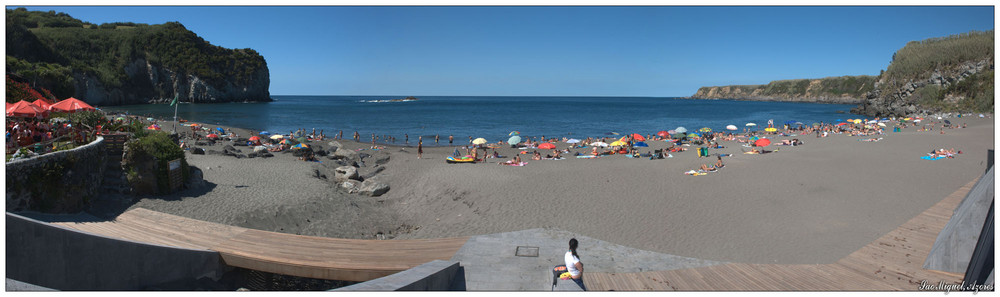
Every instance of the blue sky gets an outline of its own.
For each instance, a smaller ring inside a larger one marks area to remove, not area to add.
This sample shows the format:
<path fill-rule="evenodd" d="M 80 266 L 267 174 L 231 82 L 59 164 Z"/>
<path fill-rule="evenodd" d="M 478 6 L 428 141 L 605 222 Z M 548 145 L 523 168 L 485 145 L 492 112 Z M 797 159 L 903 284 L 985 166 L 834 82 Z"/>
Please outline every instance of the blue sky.
<path fill-rule="evenodd" d="M 994 7 L 717 7 L 328 7 L 244 7 L 234 6 L 190 7 L 148 6 L 142 7 L 28 6 L 29 10 L 56 10 L 90 23 L 127 22 L 158 24 L 176 20 L 212 44 L 230 48 L 253 48 L 265 57 L 271 74 L 271 95 L 362 95 L 637 96 L 667 97 L 693 95 L 699 87 L 738 84 L 763 84 L 773 80 L 851 75 L 876 75 L 887 66 L 893 53 L 910 41 L 994 28 Z"/>

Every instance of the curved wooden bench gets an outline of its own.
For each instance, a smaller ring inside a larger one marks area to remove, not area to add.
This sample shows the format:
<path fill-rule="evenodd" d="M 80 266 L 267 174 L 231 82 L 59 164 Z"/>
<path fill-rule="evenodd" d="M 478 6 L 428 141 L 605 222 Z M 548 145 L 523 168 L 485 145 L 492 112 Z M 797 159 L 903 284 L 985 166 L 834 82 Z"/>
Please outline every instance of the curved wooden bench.
<path fill-rule="evenodd" d="M 218 251 L 226 265 L 268 272 L 304 277 L 351 281 L 365 281 L 393 274 L 435 260 L 449 260 L 467 241 L 469 237 L 408 240 L 367 240 L 314 237 L 257 230 L 203 221 L 137 208 L 122 214 L 113 221 L 103 222 L 65 222 L 56 224 L 86 232 L 134 241 L 187 248 Z"/>

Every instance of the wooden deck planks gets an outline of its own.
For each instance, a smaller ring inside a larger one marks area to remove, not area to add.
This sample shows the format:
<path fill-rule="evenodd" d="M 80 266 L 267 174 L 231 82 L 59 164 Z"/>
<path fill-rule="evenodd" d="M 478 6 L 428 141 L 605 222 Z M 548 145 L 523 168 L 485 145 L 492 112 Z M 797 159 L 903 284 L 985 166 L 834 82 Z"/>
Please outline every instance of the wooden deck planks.
<path fill-rule="evenodd" d="M 829 290 L 844 291 L 898 290 L 915 291 L 922 280 L 934 283 L 941 281 L 952 283 L 960 283 L 964 275 L 923 269 L 922 265 L 939 233 L 951 218 L 954 210 L 975 184 L 975 180 L 963 186 L 931 207 L 902 225 L 854 252 L 832 264 L 802 265 L 757 264 L 735 263 L 696 268 L 665 271 L 630 273 L 587 273 L 588 288 L 600 291 L 640 291 L 644 290 L 663 291 L 671 290 L 684 291 L 825 291 Z M 637 281 L 653 278 L 658 281 Z"/>
<path fill-rule="evenodd" d="M 364 240 L 315 237 L 256 230 L 197 220 L 139 208 L 125 212 L 110 222 L 58 223 L 54 224 L 94 234 L 140 242 L 186 248 L 218 251 L 227 265 L 275 273 L 305 277 L 353 281 L 364 281 L 385 276 L 435 260 L 448 260 L 467 242 L 468 237 L 408 240 Z"/>

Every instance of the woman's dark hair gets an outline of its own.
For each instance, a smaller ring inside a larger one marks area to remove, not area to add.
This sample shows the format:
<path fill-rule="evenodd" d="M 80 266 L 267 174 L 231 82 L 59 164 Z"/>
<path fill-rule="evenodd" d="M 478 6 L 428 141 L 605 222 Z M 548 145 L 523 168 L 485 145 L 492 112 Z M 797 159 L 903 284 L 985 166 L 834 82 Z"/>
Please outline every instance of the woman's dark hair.
<path fill-rule="evenodd" d="M 579 258 L 576 250 L 578 246 L 578 242 L 575 238 L 571 238 L 569 241 L 569 248 L 574 257 L 575 257 Z"/>

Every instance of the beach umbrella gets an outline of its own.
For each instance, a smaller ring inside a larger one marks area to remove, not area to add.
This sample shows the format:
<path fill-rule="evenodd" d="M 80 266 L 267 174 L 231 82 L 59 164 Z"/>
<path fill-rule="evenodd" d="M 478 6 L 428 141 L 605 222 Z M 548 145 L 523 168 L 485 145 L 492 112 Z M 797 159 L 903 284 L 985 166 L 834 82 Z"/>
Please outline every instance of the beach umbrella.
<path fill-rule="evenodd" d="M 303 143 L 299 143 L 295 145 L 290 147 L 292 149 L 301 149 L 308 148 L 309 146 Z"/>
<path fill-rule="evenodd" d="M 759 139 L 754 142 L 754 145 L 760 147 L 768 146 L 771 142 L 769 139 Z"/>
<path fill-rule="evenodd" d="M 859 124 L 863 121 L 860 119 L 856 119 L 852 122 L 855 124 Z"/>
<path fill-rule="evenodd" d="M 843 122 L 836 125 L 837 126 L 842 126 L 847 125 L 847 123 L 843 123 Z"/>
<path fill-rule="evenodd" d="M 765 128 L 765 131 L 768 132 L 776 132 L 777 130 L 776 128 L 768 127 L 770 128 Z"/>
<path fill-rule="evenodd" d="M 32 104 L 42 108 L 44 110 L 48 110 L 51 106 L 53 103 L 41 98 L 38 99 L 31 103 Z"/>
<path fill-rule="evenodd" d="M 519 131 L 513 131 L 509 133 L 509 136 L 516 136 L 520 134 Z"/>
<path fill-rule="evenodd" d="M 639 147 L 648 147 L 649 145 L 644 142 L 636 142 L 632 144 L 634 145 L 632 146 Z"/>
<path fill-rule="evenodd" d="M 261 139 L 261 138 L 257 136 L 253 136 L 249 138 L 248 141 L 260 141 Z"/>
<path fill-rule="evenodd" d="M 577 139 L 570 139 L 566 141 L 566 143 L 571 144 L 573 144 L 581 142 L 581 140 Z"/>
<path fill-rule="evenodd" d="M 483 138 L 477 138 L 471 143 L 475 144 L 480 145 L 487 143 L 487 140 Z"/>
<path fill-rule="evenodd" d="M 511 145 L 514 145 L 520 142 L 521 141 L 521 137 L 517 135 L 513 135 L 515 136 L 511 136 L 508 140 L 507 143 Z"/>
<path fill-rule="evenodd" d="M 151 125 L 146 128 L 146 129 L 151 130 L 160 130 L 162 129 L 158 126 L 154 125 Z"/>
<path fill-rule="evenodd" d="M 688 136 L 686 137 L 692 138 L 696 138 L 701 136 L 697 133 L 690 133 L 686 135 Z"/>
<path fill-rule="evenodd" d="M 881 127 L 885 127 L 888 126 L 884 123 L 881 123 L 881 122 L 877 124 L 877 125 Z"/>
<path fill-rule="evenodd" d="M 554 149 L 556 148 L 554 144 L 546 142 L 539 145 L 538 146 L 539 149 Z"/>
<path fill-rule="evenodd" d="M 206 135 L 206 138 L 219 138 L 219 136 L 217 134 L 213 133 Z"/>
<path fill-rule="evenodd" d="M 298 142 L 303 143 L 307 141 L 308 140 L 304 137 L 300 137 L 295 140 Z"/>
<path fill-rule="evenodd" d="M 915 123 L 918 123 L 922 121 L 921 119 L 920 119 L 911 120 Z"/>
<path fill-rule="evenodd" d="M 624 146 L 627 144 L 624 142 L 619 140 L 614 142 L 613 142 L 609 145 L 612 146 Z"/>
<path fill-rule="evenodd" d="M 193 123 L 191 124 L 190 125 L 190 126 L 195 127 L 200 127 L 201 125 L 197 123 Z"/>
<path fill-rule="evenodd" d="M 735 125 L 727 125 L 726 128 L 727 130 L 731 130 L 734 131 L 738 129 Z"/>
<path fill-rule="evenodd" d="M 23 100 L 13 104 L 8 108 L 6 110 L 6 115 L 9 117 L 43 117 L 47 116 L 48 112 L 40 107 Z"/>
<path fill-rule="evenodd" d="M 645 141 L 646 139 L 645 137 L 639 134 L 635 133 L 634 133 L 630 136 L 632 136 L 633 140 L 640 141 Z"/>
<path fill-rule="evenodd" d="M 759 137 L 755 136 L 749 138 L 749 142 L 752 143 L 760 139 Z"/>
<path fill-rule="evenodd" d="M 224 129 L 220 127 L 216 127 L 218 128 L 215 130 L 219 131 L 220 134 L 226 134 Z"/>
<path fill-rule="evenodd" d="M 660 131 L 656 133 L 658 134 L 657 135 L 661 137 L 667 137 L 670 133 L 667 131 Z"/>
<path fill-rule="evenodd" d="M 668 130 L 670 131 L 666 131 L 671 135 L 675 135 L 673 134 L 679 133 L 674 130 Z"/>
<path fill-rule="evenodd" d="M 269 135 L 271 134 L 267 131 L 262 131 L 258 134 L 261 135 Z"/>
<path fill-rule="evenodd" d="M 599 147 L 607 147 L 610 145 L 604 142 L 594 142 L 589 144 L 592 146 Z"/>
<path fill-rule="evenodd" d="M 60 101 L 50 106 L 50 110 L 63 112 L 67 112 L 71 113 L 83 110 L 95 110 L 95 108 L 84 102 L 78 99 L 72 97 L 67 99 Z"/>
<path fill-rule="evenodd" d="M 705 127 L 701 128 L 697 131 L 705 133 L 712 132 L 712 129 L 708 127 Z"/>
<path fill-rule="evenodd" d="M 275 140 L 279 139 L 283 139 L 285 137 L 282 135 L 274 135 L 270 137 L 270 139 Z"/>
<path fill-rule="evenodd" d="M 744 126 L 750 127 L 755 126 L 757 126 L 757 124 L 750 122 L 752 123 L 748 123 Z"/>
<path fill-rule="evenodd" d="M 674 129 L 677 133 L 685 133 L 689 131 L 684 127 L 676 127 L 678 128 Z"/>
<path fill-rule="evenodd" d="M 675 138 L 680 139 L 686 137 L 686 134 L 682 133 L 675 133 L 677 134 L 672 134 L 672 137 Z"/>
<path fill-rule="evenodd" d="M 871 120 L 865 123 L 869 124 L 873 124 L 879 122 L 876 120 Z"/>

